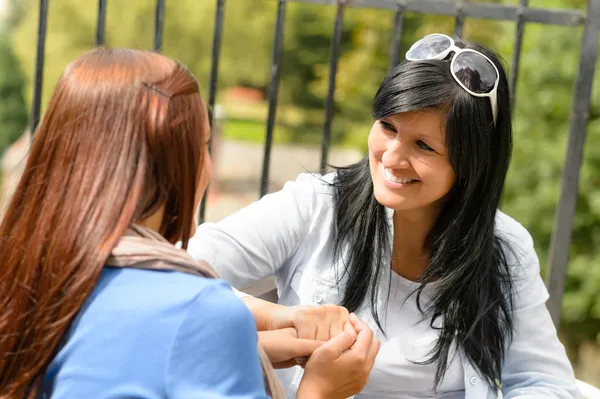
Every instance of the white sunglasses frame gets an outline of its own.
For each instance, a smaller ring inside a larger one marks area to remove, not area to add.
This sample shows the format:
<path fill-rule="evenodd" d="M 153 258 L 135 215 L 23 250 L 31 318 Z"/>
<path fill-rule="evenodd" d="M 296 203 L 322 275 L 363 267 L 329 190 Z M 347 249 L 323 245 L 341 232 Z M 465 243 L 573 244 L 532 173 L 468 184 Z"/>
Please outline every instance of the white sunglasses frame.
<path fill-rule="evenodd" d="M 407 52 L 405 56 L 406 60 L 411 61 L 438 60 L 445 59 L 451 52 L 455 52 L 450 65 L 451 74 L 457 83 L 466 91 L 471 95 L 477 97 L 488 97 L 490 101 L 493 115 L 494 126 L 496 126 L 498 108 L 497 103 L 497 90 L 499 83 L 500 74 L 496 66 L 489 57 L 478 51 L 471 49 L 464 49 L 457 46 L 452 38 L 444 34 L 435 33 L 426 36 L 414 43 Z M 487 60 L 488 60 L 495 70 L 496 74 L 496 79 L 493 87 L 491 91 L 487 93 L 476 93 L 467 88 L 455 74 L 453 69 L 456 58 L 458 55 L 467 52 L 471 52 L 482 56 Z M 438 55 L 428 58 L 423 59 L 419 58 L 411 58 L 408 55 L 413 48 L 423 40 L 433 36 L 439 36 L 448 39 L 450 43 L 449 47 Z"/>

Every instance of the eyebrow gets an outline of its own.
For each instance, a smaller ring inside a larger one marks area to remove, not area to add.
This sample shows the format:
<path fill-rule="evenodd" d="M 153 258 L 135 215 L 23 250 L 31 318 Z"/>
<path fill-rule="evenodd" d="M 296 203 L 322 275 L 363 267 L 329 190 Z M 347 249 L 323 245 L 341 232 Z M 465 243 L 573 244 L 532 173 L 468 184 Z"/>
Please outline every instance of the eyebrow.
<path fill-rule="evenodd" d="M 411 132 L 409 133 L 411 134 L 418 137 L 425 139 L 430 139 L 435 141 L 443 145 L 447 145 L 446 144 L 445 138 L 443 133 L 440 128 L 439 133 L 442 137 L 440 138 L 437 137 L 426 133 L 421 131 Z M 390 115 L 386 117 L 380 119 L 380 120 L 387 123 L 392 125 L 397 130 L 398 130 L 396 126 L 393 122 Z"/>

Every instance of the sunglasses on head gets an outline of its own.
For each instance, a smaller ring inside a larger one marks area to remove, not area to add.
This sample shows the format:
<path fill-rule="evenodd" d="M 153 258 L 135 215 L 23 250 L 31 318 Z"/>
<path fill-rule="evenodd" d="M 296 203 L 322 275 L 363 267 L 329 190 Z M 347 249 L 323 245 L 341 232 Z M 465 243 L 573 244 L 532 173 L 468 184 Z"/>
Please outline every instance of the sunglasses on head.
<path fill-rule="evenodd" d="M 499 80 L 499 71 L 493 62 L 486 56 L 480 52 L 470 49 L 464 49 L 456 46 L 454 40 L 449 36 L 442 34 L 432 34 L 426 36 L 413 44 L 407 52 L 405 57 L 407 61 L 440 60 L 445 59 L 451 52 L 455 52 L 450 65 L 451 73 L 453 77 L 462 88 L 470 94 L 477 97 L 488 97 L 490 100 L 494 124 L 496 126 L 497 110 L 497 91 Z"/>

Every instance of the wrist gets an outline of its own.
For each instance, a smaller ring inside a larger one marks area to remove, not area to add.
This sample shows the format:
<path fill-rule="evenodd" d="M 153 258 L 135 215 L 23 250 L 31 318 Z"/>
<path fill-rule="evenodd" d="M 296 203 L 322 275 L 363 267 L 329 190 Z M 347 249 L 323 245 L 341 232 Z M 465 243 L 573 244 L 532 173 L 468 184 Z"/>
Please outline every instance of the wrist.
<path fill-rule="evenodd" d="M 315 388 L 315 386 L 311 384 L 303 384 L 301 383 L 299 387 L 296 395 L 296 399 L 329 399 L 327 395 L 323 394 L 322 392 Z"/>
<path fill-rule="evenodd" d="M 251 296 L 247 296 L 242 298 L 243 301 L 254 317 L 256 324 L 257 331 L 267 331 L 273 329 L 273 320 L 278 312 L 287 307 L 260 299 Z"/>

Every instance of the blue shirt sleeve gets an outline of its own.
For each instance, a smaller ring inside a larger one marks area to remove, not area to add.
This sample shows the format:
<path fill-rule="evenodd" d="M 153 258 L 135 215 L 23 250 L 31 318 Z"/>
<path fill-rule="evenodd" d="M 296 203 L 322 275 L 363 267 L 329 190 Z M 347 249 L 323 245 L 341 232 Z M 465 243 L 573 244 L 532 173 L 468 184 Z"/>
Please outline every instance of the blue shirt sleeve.
<path fill-rule="evenodd" d="M 257 346 L 257 333 L 253 317 L 241 300 L 237 298 L 230 288 L 225 283 L 220 282 L 204 288 L 191 303 L 175 337 L 167 363 L 166 372 L 166 386 L 168 399 L 192 398 L 215 399 L 233 398 L 238 399 L 268 399 L 266 392 Z"/>

